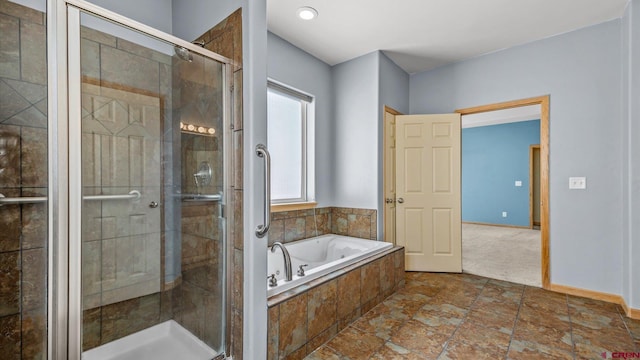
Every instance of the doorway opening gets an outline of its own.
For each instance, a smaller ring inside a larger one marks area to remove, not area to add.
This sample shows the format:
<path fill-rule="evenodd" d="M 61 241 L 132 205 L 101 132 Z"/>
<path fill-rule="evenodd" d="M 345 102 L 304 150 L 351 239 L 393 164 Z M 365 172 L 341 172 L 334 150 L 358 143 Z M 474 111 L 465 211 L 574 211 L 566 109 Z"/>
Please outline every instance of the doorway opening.
<path fill-rule="evenodd" d="M 540 143 L 540 105 L 531 105 L 520 107 L 461 116 L 462 172 L 461 186 L 462 212 L 462 272 L 541 288 L 540 253 L 540 231 L 531 228 L 535 212 L 539 217 L 539 191 L 534 191 L 536 182 L 531 180 L 532 174 L 539 174 L 535 167 L 539 162 L 530 163 L 531 149 Z M 534 193 L 538 196 L 537 206 L 532 203 Z"/>
<path fill-rule="evenodd" d="M 518 100 L 457 110 L 456 112 L 462 115 L 464 125 L 465 117 L 472 115 L 489 115 L 496 112 L 511 109 L 524 109 L 531 106 L 539 107 L 539 144 L 532 143 L 527 146 L 528 177 L 524 182 L 519 179 L 508 179 L 512 186 L 521 190 L 528 200 L 526 219 L 522 219 L 515 225 L 511 225 L 506 221 L 497 221 L 500 226 L 472 223 L 466 223 L 463 214 L 463 272 L 476 265 L 465 261 L 465 251 L 472 251 L 467 245 L 478 238 L 491 239 L 495 247 L 506 253 L 503 258 L 509 259 L 509 250 L 506 248 L 510 245 L 529 243 L 520 249 L 531 260 L 537 261 L 536 256 L 531 257 L 531 253 L 536 254 L 539 249 L 539 283 L 526 285 L 537 285 L 547 289 L 550 283 L 549 262 L 549 166 L 549 95 L 540 97 Z M 478 254 L 479 258 L 488 259 L 492 266 L 500 267 L 504 265 L 500 263 L 499 254 L 490 251 L 486 242 L 477 249 L 490 253 Z M 499 211 L 498 216 L 502 219 L 509 219 L 509 210 Z M 540 242 L 538 248 L 535 243 L 537 238 Z M 527 193 L 524 183 L 529 184 Z M 530 278 L 538 282 L 536 276 Z M 463 188 L 464 186 L 464 172 L 463 168 Z M 540 191 L 535 191 L 537 185 Z M 485 221 L 476 221 L 482 223 Z"/>

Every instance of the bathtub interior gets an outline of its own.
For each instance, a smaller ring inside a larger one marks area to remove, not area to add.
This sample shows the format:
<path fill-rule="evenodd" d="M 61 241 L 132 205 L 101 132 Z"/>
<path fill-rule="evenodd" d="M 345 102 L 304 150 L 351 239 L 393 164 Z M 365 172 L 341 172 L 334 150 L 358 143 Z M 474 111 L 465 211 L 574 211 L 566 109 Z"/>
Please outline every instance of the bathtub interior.
<path fill-rule="evenodd" d="M 321 237 L 311 239 L 304 241 L 299 244 L 293 243 L 287 248 L 291 256 L 306 262 L 321 264 L 347 257 L 377 248 L 376 241 L 349 238 L 345 237 L 337 237 L 330 235 L 326 235 Z"/>
<path fill-rule="evenodd" d="M 268 295 L 271 296 L 304 283 L 342 267 L 349 263 L 359 260 L 392 247 L 390 243 L 372 240 L 354 238 L 330 234 L 286 244 L 287 249 L 291 258 L 293 277 L 292 282 L 285 282 L 284 259 L 282 252 L 278 249 L 274 253 L 268 250 L 268 275 L 275 274 L 279 284 L 276 288 L 269 287 Z M 296 276 L 300 265 L 305 265 L 305 276 Z"/>

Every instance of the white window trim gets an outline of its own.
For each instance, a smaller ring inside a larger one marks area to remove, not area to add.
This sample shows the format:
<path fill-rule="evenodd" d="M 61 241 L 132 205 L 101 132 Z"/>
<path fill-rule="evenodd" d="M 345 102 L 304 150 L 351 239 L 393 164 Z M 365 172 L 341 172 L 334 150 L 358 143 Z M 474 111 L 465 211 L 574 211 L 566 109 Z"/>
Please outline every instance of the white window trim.
<path fill-rule="evenodd" d="M 271 204 L 276 212 L 280 208 L 290 210 L 297 204 L 302 204 L 301 208 L 315 207 L 315 198 L 315 99 L 313 96 L 276 81 L 272 79 L 268 79 L 268 90 L 301 100 L 302 107 L 302 120 L 302 157 L 303 161 L 301 179 L 302 182 L 301 187 L 302 197 L 296 198 L 272 200 Z"/>

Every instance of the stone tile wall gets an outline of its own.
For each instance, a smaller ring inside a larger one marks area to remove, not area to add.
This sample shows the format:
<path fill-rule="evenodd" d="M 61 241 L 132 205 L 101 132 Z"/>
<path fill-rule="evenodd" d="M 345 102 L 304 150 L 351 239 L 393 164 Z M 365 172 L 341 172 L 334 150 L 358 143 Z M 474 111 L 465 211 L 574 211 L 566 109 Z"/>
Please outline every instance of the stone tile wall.
<path fill-rule="evenodd" d="M 272 213 L 272 218 L 271 227 L 269 233 L 269 243 L 270 245 L 277 241 L 285 243 L 322 235 L 329 234 L 343 235 L 374 240 L 377 239 L 377 211 L 368 209 L 347 208 L 335 207 L 326 207 L 304 210 L 298 210 Z"/>
<path fill-rule="evenodd" d="M 47 99 L 46 36 L 45 14 L 4 0 L 0 1 L 0 193 L 7 197 L 47 196 Z M 45 203 L 30 204 L 2 205 L 0 209 L 0 355 L 3 359 L 46 359 L 47 339 L 47 208 Z"/>
<path fill-rule="evenodd" d="M 340 331 L 404 285 L 404 247 L 394 247 L 388 251 L 352 265 L 335 273 L 312 281 L 309 288 L 301 292 L 291 291 L 269 298 L 268 321 L 268 360 L 293 359 L 301 359 L 332 338 Z"/>
<path fill-rule="evenodd" d="M 331 210 L 331 232 L 335 234 L 356 237 L 360 238 L 377 239 L 377 211 L 369 209 L 346 208 L 332 207 Z"/>

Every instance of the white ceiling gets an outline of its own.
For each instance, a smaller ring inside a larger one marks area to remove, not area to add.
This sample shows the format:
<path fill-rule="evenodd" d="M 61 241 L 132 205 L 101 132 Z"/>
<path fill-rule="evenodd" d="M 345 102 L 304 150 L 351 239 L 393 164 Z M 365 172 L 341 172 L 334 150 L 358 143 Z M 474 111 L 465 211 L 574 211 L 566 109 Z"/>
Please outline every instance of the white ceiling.
<path fill-rule="evenodd" d="M 588 26 L 621 17 L 628 0 L 267 0 L 267 13 L 268 29 L 272 32 L 330 65 L 334 65 L 377 50 L 382 50 L 397 64 L 409 73 L 421 72 L 443 65 Z M 311 6 L 320 13 L 316 19 L 309 21 L 300 20 L 296 15 L 296 10 L 301 6 Z"/>

